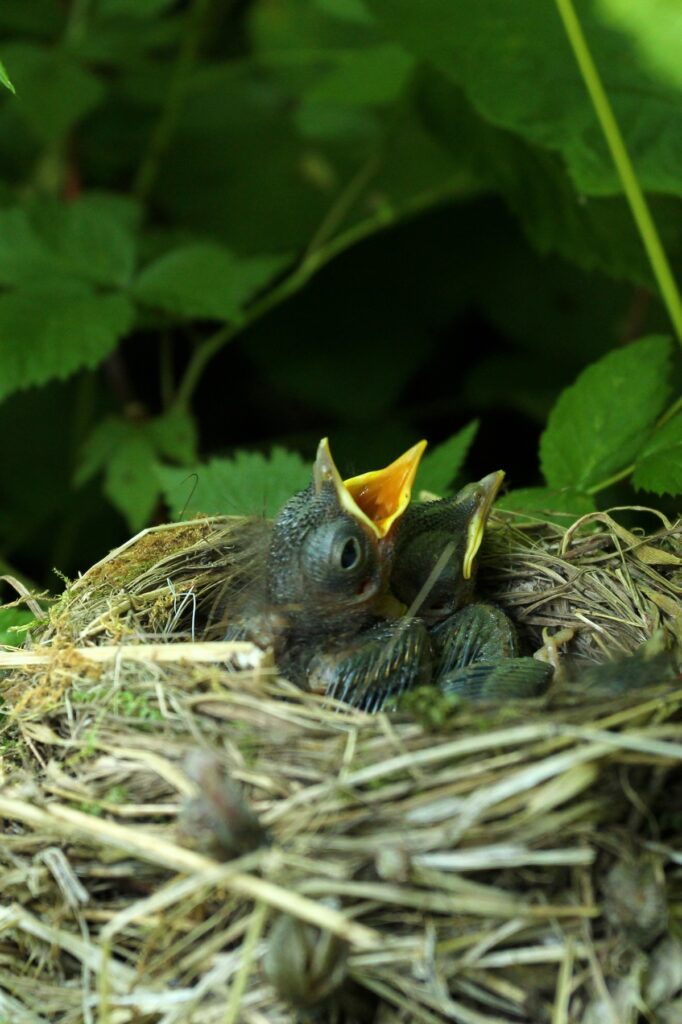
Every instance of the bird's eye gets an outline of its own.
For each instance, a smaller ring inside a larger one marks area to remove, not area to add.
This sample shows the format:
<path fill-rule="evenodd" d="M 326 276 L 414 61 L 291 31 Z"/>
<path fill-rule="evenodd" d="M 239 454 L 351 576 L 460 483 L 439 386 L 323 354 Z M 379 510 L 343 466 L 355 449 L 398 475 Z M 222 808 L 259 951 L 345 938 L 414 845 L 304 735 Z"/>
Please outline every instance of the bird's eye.
<path fill-rule="evenodd" d="M 349 571 L 357 567 L 362 557 L 362 551 L 358 540 L 354 537 L 349 537 L 344 543 L 340 553 L 340 565 L 343 570 Z"/>

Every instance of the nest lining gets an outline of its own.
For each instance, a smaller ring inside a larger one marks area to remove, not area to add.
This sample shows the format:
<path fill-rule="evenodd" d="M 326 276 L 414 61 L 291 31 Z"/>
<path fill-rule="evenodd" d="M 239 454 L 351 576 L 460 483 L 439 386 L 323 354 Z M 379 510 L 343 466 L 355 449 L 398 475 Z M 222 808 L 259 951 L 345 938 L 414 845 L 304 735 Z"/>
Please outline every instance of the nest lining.
<path fill-rule="evenodd" d="M 0 1015 L 20 1024 L 187 1024 L 291 1022 L 301 1013 L 280 995 L 329 994 L 317 1018 L 390 1021 L 593 1024 L 612 1015 L 636 1023 L 641 1005 L 666 1024 L 681 1019 L 682 791 L 682 689 L 674 685 L 591 701 L 570 696 L 491 707 L 453 706 L 425 716 L 372 716 L 297 690 L 278 677 L 270 659 L 246 644 L 219 644 L 226 588 L 238 591 L 256 549 L 262 550 L 263 524 L 253 526 L 248 544 L 236 519 L 213 519 L 146 531 L 69 586 L 31 646 L 16 653 L 3 687 L 8 709 L 3 738 L 0 855 Z M 680 630 L 680 525 L 666 524 L 654 537 L 639 537 L 602 518 L 593 534 L 499 516 L 489 533 L 482 585 L 515 616 L 530 648 L 543 646 L 545 629 L 574 629 L 568 648 L 583 660 L 633 650 L 659 629 L 675 640 Z M 308 951 L 305 969 L 278 953 L 277 930 L 285 930 L 280 947 Z M 207 757 L 203 779 L 187 767 L 197 748 Z M 346 1001 L 351 981 L 361 987 L 358 1005 Z M 252 840 L 250 808 L 264 841 Z M 164 644 L 177 636 L 206 642 Z"/>

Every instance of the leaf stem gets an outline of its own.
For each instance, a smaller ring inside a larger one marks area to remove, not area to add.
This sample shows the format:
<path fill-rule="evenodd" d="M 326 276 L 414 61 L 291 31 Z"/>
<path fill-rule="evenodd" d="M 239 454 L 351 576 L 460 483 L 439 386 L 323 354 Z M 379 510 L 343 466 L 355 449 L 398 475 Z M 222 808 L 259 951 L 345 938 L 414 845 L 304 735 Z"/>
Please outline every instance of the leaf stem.
<path fill-rule="evenodd" d="M 675 330 L 678 340 L 682 345 L 682 300 L 645 197 L 641 188 L 612 108 L 593 59 L 573 4 L 573 0 L 556 0 L 560 16 L 601 127 L 648 257 L 662 297 Z"/>
<path fill-rule="evenodd" d="M 153 130 L 145 153 L 137 171 L 132 188 L 132 195 L 142 203 L 147 199 L 157 178 L 163 157 L 170 143 L 183 107 L 189 78 L 199 50 L 206 16 L 211 4 L 212 0 L 193 0 L 186 16 L 186 24 L 168 89 L 165 103 Z"/>
<path fill-rule="evenodd" d="M 290 274 L 247 308 L 238 320 L 222 327 L 199 345 L 191 357 L 177 391 L 176 404 L 182 408 L 188 405 L 208 364 L 228 343 L 275 307 L 301 290 L 318 271 L 343 251 L 372 234 L 392 226 L 398 219 L 415 213 L 434 204 L 450 192 L 446 185 L 424 193 L 398 209 L 389 210 L 383 209 L 347 229 L 322 246 L 308 252 Z"/>

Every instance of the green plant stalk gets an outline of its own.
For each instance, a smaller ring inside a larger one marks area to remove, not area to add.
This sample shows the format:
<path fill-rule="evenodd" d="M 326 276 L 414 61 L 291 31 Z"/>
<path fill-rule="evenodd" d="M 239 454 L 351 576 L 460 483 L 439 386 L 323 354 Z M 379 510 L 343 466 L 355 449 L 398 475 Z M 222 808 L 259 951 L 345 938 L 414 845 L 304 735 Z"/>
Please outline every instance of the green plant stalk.
<path fill-rule="evenodd" d="M 652 268 L 678 340 L 682 346 L 682 300 L 645 197 L 640 186 L 612 108 L 593 59 L 573 4 L 573 0 L 555 0 L 568 38 L 601 127 Z"/>
<path fill-rule="evenodd" d="M 224 326 L 198 345 L 191 357 L 177 391 L 175 402 L 178 407 L 184 408 L 188 406 L 208 364 L 228 343 L 275 307 L 301 290 L 317 271 L 346 249 L 374 233 L 392 226 L 398 219 L 429 207 L 449 193 L 450 189 L 447 185 L 439 189 L 428 191 L 397 210 L 382 210 L 351 227 L 325 244 L 308 253 L 288 276 L 249 306 L 238 320 Z"/>
<path fill-rule="evenodd" d="M 240 1006 L 246 987 L 247 981 L 252 968 L 256 947 L 261 937 L 270 907 L 262 901 L 256 901 L 242 947 L 242 961 L 229 992 L 228 1002 L 224 1019 L 224 1024 L 236 1024 L 239 1016 Z"/>

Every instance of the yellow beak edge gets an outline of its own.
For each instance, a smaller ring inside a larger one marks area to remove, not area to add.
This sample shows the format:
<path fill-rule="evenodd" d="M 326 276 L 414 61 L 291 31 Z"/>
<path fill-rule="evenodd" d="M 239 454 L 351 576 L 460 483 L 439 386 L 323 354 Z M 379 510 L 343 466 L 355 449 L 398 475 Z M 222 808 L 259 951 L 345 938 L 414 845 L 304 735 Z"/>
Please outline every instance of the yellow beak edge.
<path fill-rule="evenodd" d="M 379 539 L 386 537 L 395 521 L 402 515 L 409 504 L 416 473 L 427 442 L 421 440 L 388 466 L 383 469 L 366 473 L 343 481 L 332 459 L 328 439 L 324 438 L 319 445 L 313 473 L 315 487 L 318 492 L 323 482 L 332 482 L 342 508 L 356 518 L 368 525 Z"/>

